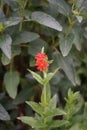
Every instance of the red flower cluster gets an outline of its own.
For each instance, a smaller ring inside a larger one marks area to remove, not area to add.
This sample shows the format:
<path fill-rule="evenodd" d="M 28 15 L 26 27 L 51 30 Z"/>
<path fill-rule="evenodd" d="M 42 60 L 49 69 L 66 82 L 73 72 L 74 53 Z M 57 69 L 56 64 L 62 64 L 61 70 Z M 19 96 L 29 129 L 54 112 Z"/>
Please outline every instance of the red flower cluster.
<path fill-rule="evenodd" d="M 49 62 L 48 63 L 48 58 L 46 54 L 41 52 L 42 53 L 39 53 L 35 56 L 37 69 L 40 71 L 44 71 L 48 70 Z"/>

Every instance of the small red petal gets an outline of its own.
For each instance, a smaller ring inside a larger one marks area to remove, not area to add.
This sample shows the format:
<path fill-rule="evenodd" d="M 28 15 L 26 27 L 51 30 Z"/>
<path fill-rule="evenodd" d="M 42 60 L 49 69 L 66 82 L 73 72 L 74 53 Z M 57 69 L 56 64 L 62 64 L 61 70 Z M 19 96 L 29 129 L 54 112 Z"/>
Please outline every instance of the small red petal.
<path fill-rule="evenodd" d="M 36 65 L 38 70 L 40 71 L 44 71 L 42 70 L 46 71 L 47 70 L 49 65 L 48 60 L 48 58 L 46 54 L 44 53 L 38 53 L 35 57 L 36 61 Z"/>

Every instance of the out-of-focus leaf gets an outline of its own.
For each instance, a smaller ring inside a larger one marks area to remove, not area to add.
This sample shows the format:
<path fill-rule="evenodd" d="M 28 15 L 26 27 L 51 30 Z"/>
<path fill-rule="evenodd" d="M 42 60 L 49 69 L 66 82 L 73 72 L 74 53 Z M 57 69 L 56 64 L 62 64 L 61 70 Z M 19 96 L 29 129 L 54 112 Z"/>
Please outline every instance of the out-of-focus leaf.
<path fill-rule="evenodd" d="M 25 43 L 33 41 L 37 39 L 38 37 L 39 39 L 39 35 L 37 33 L 25 31 L 20 33 L 19 33 L 15 36 L 14 36 L 13 40 L 13 44 L 16 45 L 20 44 L 21 43 Z"/>
<path fill-rule="evenodd" d="M 82 36 L 82 32 L 81 27 L 80 29 L 77 25 L 76 27 L 72 29 L 72 32 L 74 36 L 73 42 L 75 45 L 78 51 L 79 50 L 80 52 L 81 48 L 81 44 L 83 40 Z"/>
<path fill-rule="evenodd" d="M 10 63 L 10 59 L 3 53 L 2 54 L 1 60 L 3 65 L 8 65 Z"/>
<path fill-rule="evenodd" d="M 15 105 L 20 104 L 31 98 L 35 93 L 35 92 L 34 88 L 29 88 L 29 85 L 28 87 L 26 86 L 17 96 L 14 101 L 14 104 L 17 104 Z"/>
<path fill-rule="evenodd" d="M 49 2 L 49 3 L 53 4 L 54 8 L 58 9 L 57 10 L 57 11 L 66 16 L 71 12 L 69 5 L 63 0 L 48 0 Z"/>
<path fill-rule="evenodd" d="M 42 47 L 46 48 L 44 49 L 46 50 L 48 46 L 47 47 L 47 43 L 43 40 L 39 38 L 40 39 L 36 39 L 35 41 L 30 42 L 28 50 L 28 53 L 32 55 L 33 56 L 34 56 L 41 51 Z"/>
<path fill-rule="evenodd" d="M 21 52 L 21 48 L 19 46 L 15 45 L 13 45 L 12 48 L 12 57 L 14 57 L 20 54 Z"/>
<path fill-rule="evenodd" d="M 0 100 L 4 98 L 5 94 L 6 93 L 0 93 Z"/>
<path fill-rule="evenodd" d="M 11 37 L 7 34 L 8 35 L 0 35 L 0 47 L 4 54 L 10 59 L 11 59 L 11 45 L 12 41 Z"/>
<path fill-rule="evenodd" d="M 22 89 L 19 93 L 14 100 L 14 104 L 17 104 L 15 105 L 23 103 L 27 100 L 31 99 L 32 96 L 35 95 L 36 91 L 35 92 L 34 86 L 36 85 L 32 77 L 31 78 L 31 74 L 29 78 L 29 76 L 25 76 L 28 77 L 28 80 L 25 78 L 22 79 L 21 77 L 20 83 L 22 87 Z"/>
<path fill-rule="evenodd" d="M 62 27 L 58 21 L 56 19 L 49 15 L 43 12 L 37 11 L 35 12 L 33 12 L 32 15 L 32 20 L 33 20 L 41 24 L 54 29 L 58 31 L 62 31 Z"/>
<path fill-rule="evenodd" d="M 63 70 L 67 76 L 70 81 L 71 81 L 73 85 L 76 85 L 75 76 L 75 71 L 72 63 L 71 62 L 69 57 L 65 57 L 65 58 L 61 55 L 58 53 L 54 53 L 53 55 L 54 65 L 56 62 L 56 67 L 58 67 L 62 69 L 63 69 Z"/>
<path fill-rule="evenodd" d="M 76 0 L 76 5 L 75 3 L 76 8 L 81 8 L 82 4 L 83 4 L 84 0 Z"/>
<path fill-rule="evenodd" d="M 83 17 L 81 16 L 76 16 L 77 19 L 79 23 L 81 23 L 83 19 Z"/>
<path fill-rule="evenodd" d="M 6 72 L 4 78 L 4 82 L 6 89 L 6 90 L 8 93 L 10 97 L 14 99 L 16 97 L 17 93 L 17 88 L 20 81 L 20 79 L 18 74 L 15 70 L 14 72 L 12 71 L 10 72 Z"/>
<path fill-rule="evenodd" d="M 76 124 L 72 126 L 69 130 L 79 130 L 79 123 L 76 123 Z"/>
<path fill-rule="evenodd" d="M 5 28 L 19 24 L 22 20 L 22 18 L 18 17 L 12 17 L 10 18 L 4 22 Z"/>
<path fill-rule="evenodd" d="M 8 113 L 2 105 L 0 103 L 0 120 L 5 120 L 3 121 L 10 120 L 10 117 Z"/>
<path fill-rule="evenodd" d="M 73 43 L 74 35 L 73 34 L 69 34 L 67 37 L 66 35 L 64 36 L 65 35 L 61 33 L 59 36 L 60 40 L 59 43 L 60 41 L 60 46 L 61 54 L 62 52 L 63 56 L 67 56 L 69 53 L 72 47 Z"/>
<path fill-rule="evenodd" d="M 3 22 L 5 20 L 5 16 L 4 13 L 0 7 L 0 22 Z"/>

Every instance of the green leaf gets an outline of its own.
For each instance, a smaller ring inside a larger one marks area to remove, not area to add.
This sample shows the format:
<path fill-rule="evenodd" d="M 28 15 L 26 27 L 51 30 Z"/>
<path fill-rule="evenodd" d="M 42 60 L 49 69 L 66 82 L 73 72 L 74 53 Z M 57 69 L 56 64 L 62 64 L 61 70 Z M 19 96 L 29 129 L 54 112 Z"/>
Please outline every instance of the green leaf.
<path fill-rule="evenodd" d="M 6 35 L 2 34 L 4 35 L 0 35 L 0 47 L 4 54 L 10 59 L 11 59 L 11 46 L 12 40 L 10 36 L 8 34 Z"/>
<path fill-rule="evenodd" d="M 14 104 L 18 105 L 19 104 L 23 103 L 27 100 L 32 98 L 31 97 L 35 94 L 35 92 L 34 88 L 30 88 L 29 84 L 28 86 L 25 86 L 25 87 L 16 97 L 14 101 Z"/>
<path fill-rule="evenodd" d="M 21 50 L 20 46 L 16 45 L 18 46 L 14 45 L 13 45 L 11 49 L 12 49 L 12 57 L 14 57 L 21 54 Z"/>
<path fill-rule="evenodd" d="M 27 104 L 32 107 L 32 109 L 36 112 L 41 115 L 43 115 L 44 108 L 40 105 L 39 104 L 32 101 L 26 101 Z"/>
<path fill-rule="evenodd" d="M 60 127 L 69 123 L 68 121 L 64 120 L 55 120 L 54 122 L 53 120 L 49 127 L 52 128 Z"/>
<path fill-rule="evenodd" d="M 83 13 L 79 15 L 82 16 L 85 20 L 87 17 L 87 13 Z"/>
<path fill-rule="evenodd" d="M 81 49 L 81 44 L 83 40 L 82 35 L 82 29 L 79 27 L 77 26 L 73 28 L 72 31 L 72 32 L 74 36 L 73 42 L 76 47 L 76 48 L 79 52 Z"/>
<path fill-rule="evenodd" d="M 85 103 L 84 113 L 84 117 L 85 115 L 87 118 L 87 103 Z"/>
<path fill-rule="evenodd" d="M 65 99 L 67 103 L 66 102 L 66 107 L 65 108 L 67 111 L 68 112 L 66 116 L 68 116 L 69 119 L 72 118 L 73 115 L 79 111 L 84 104 L 84 102 L 82 96 L 78 93 L 80 92 L 75 92 L 74 94 L 73 90 L 72 92 L 70 88 L 68 91 L 68 98 Z"/>
<path fill-rule="evenodd" d="M 29 43 L 28 53 L 33 56 L 34 56 L 41 51 L 42 47 L 46 48 L 44 49 L 46 50 L 48 46 L 47 47 L 47 42 L 42 39 L 39 38 Z"/>
<path fill-rule="evenodd" d="M 19 117 L 17 118 L 28 125 L 32 126 L 32 128 L 42 128 L 46 127 L 46 124 L 43 123 L 42 120 L 38 120 L 32 117 L 29 117 L 25 116 L 23 117 Z"/>
<path fill-rule="evenodd" d="M 76 17 L 79 23 L 81 23 L 83 19 L 83 17 L 81 16 L 76 15 Z"/>
<path fill-rule="evenodd" d="M 32 74 L 33 78 L 34 78 L 41 84 L 43 84 L 43 78 L 42 80 L 41 76 L 34 72 L 28 69 L 28 71 Z"/>
<path fill-rule="evenodd" d="M 3 65 L 8 65 L 10 63 L 10 59 L 3 53 L 2 54 L 1 61 Z"/>
<path fill-rule="evenodd" d="M 20 44 L 21 43 L 27 43 L 35 40 L 40 37 L 39 36 L 37 33 L 25 31 L 20 33 L 19 33 L 15 36 L 13 38 L 13 44 L 16 45 Z"/>
<path fill-rule="evenodd" d="M 56 19 L 49 15 L 45 13 L 40 11 L 35 11 L 37 12 L 33 12 L 32 15 L 32 20 L 33 20 L 45 26 L 49 27 L 58 31 L 62 31 L 62 27 Z"/>
<path fill-rule="evenodd" d="M 51 98 L 50 103 L 51 104 L 49 104 L 51 109 L 55 109 L 57 105 L 57 95 L 55 95 Z"/>
<path fill-rule="evenodd" d="M 48 0 L 49 3 L 53 4 L 54 8 L 58 9 L 57 10 L 57 11 L 66 16 L 70 13 L 71 13 L 71 11 L 69 5 L 63 0 Z"/>
<path fill-rule="evenodd" d="M 6 89 L 6 90 L 10 97 L 14 99 L 16 97 L 17 93 L 17 88 L 20 81 L 20 79 L 18 74 L 15 70 L 14 72 L 12 71 L 10 72 L 6 72 L 4 78 L 4 82 Z"/>
<path fill-rule="evenodd" d="M 77 9 L 81 8 L 84 1 L 85 0 L 76 0 L 76 4 L 75 5 Z"/>
<path fill-rule="evenodd" d="M 45 111 L 45 116 L 48 117 L 54 117 L 60 115 L 66 115 L 66 111 L 65 113 L 62 109 L 56 108 L 55 109 L 47 108 L 46 113 Z"/>
<path fill-rule="evenodd" d="M 73 43 L 74 35 L 72 34 L 67 35 L 69 36 L 63 36 L 65 35 L 61 33 L 59 36 L 60 40 L 59 39 L 60 45 L 60 49 L 63 56 L 67 56 L 69 53 L 72 47 Z"/>
<path fill-rule="evenodd" d="M 80 125 L 81 124 L 77 123 L 76 124 L 72 126 L 69 130 L 80 130 Z"/>
<path fill-rule="evenodd" d="M 2 105 L 0 103 L 0 120 L 7 121 L 5 120 L 10 120 L 10 117 L 8 113 Z"/>
<path fill-rule="evenodd" d="M 22 20 L 22 18 L 18 17 L 10 17 L 9 19 L 4 22 L 5 28 L 19 24 Z"/>
<path fill-rule="evenodd" d="M 49 82 L 58 70 L 60 68 L 58 68 L 52 73 L 48 73 L 45 79 L 43 80 L 44 84 L 48 84 Z"/>
<path fill-rule="evenodd" d="M 63 69 L 63 70 L 68 78 L 72 83 L 75 87 L 76 84 L 75 75 L 75 71 L 72 63 L 71 60 L 72 57 L 68 56 L 69 57 L 64 57 L 60 54 L 58 53 L 54 53 L 53 56 L 53 60 L 56 65 L 56 67 L 58 67 L 62 69 Z"/>

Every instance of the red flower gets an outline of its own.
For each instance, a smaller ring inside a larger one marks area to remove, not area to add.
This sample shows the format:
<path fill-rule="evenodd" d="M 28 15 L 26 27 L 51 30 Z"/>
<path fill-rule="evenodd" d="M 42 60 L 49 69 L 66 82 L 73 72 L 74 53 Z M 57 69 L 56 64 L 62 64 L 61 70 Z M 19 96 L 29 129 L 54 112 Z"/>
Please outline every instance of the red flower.
<path fill-rule="evenodd" d="M 44 71 L 48 70 L 49 62 L 48 63 L 48 58 L 46 54 L 41 52 L 42 53 L 39 53 L 35 56 L 37 69 L 40 71 Z"/>

